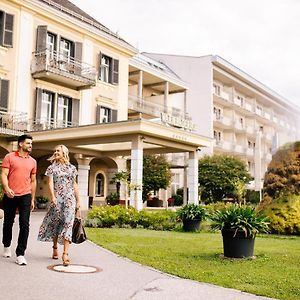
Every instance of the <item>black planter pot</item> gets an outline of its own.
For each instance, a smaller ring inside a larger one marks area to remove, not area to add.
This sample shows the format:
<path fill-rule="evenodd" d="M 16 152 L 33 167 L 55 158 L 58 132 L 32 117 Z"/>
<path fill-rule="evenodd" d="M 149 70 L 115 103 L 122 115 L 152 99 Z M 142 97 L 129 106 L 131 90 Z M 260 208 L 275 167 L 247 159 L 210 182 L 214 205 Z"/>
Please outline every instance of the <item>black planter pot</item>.
<path fill-rule="evenodd" d="M 253 257 L 254 249 L 254 245 L 255 237 L 245 237 L 245 235 L 243 231 L 238 231 L 235 236 L 235 231 L 233 230 L 222 230 L 223 242 L 224 255 L 225 257 L 236 258 L 246 258 Z"/>
<path fill-rule="evenodd" d="M 192 220 L 190 219 L 184 219 L 182 220 L 183 222 L 183 230 L 186 231 L 198 231 L 200 227 L 200 224 L 201 220 L 197 219 Z"/>

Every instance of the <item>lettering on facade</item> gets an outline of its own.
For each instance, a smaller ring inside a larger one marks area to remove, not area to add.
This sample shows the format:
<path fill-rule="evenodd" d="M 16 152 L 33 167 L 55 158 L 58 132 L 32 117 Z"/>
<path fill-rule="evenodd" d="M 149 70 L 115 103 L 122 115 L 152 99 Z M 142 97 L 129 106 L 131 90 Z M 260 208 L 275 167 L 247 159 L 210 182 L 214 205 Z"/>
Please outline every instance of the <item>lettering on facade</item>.
<path fill-rule="evenodd" d="M 187 130 L 194 131 L 196 127 L 196 125 L 190 121 L 181 117 L 172 116 L 172 115 L 165 113 L 162 112 L 161 115 L 161 120 L 162 122 L 178 128 L 182 128 Z"/>
<path fill-rule="evenodd" d="M 187 141 L 188 140 L 185 136 L 173 134 L 172 137 L 172 138 L 177 139 L 183 141 Z"/>

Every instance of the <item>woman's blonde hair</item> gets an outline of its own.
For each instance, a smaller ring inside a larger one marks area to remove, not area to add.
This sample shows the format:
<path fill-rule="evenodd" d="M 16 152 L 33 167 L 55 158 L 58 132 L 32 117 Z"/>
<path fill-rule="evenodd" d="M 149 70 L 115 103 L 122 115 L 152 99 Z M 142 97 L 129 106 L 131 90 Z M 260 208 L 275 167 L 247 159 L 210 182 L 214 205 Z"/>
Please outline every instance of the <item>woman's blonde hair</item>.
<path fill-rule="evenodd" d="M 68 164 L 70 160 L 69 157 L 69 152 L 68 148 L 64 145 L 58 145 L 53 149 L 57 149 L 59 147 L 61 148 L 63 155 L 62 160 L 64 164 Z M 49 158 L 48 159 L 52 164 L 55 160 L 55 156 L 54 154 Z"/>

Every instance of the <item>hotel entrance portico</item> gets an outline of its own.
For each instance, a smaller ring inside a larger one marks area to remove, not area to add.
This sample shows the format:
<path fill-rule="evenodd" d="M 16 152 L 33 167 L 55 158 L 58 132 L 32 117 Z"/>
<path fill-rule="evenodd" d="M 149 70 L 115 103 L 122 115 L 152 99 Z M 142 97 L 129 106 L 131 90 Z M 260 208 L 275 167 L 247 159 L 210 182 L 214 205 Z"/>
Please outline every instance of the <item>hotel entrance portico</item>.
<path fill-rule="evenodd" d="M 88 209 L 90 165 L 94 160 L 110 160 L 114 161 L 116 171 L 126 170 L 126 161 L 123 157 L 130 157 L 131 161 L 131 185 L 137 188 L 130 191 L 130 204 L 139 210 L 143 208 L 142 193 L 142 188 L 143 154 L 188 153 L 188 184 L 189 202 L 198 203 L 198 158 L 197 151 L 202 147 L 209 147 L 211 142 L 210 138 L 205 137 L 173 127 L 156 123 L 142 119 L 131 120 L 66 128 L 61 128 L 29 133 L 33 136 L 34 142 L 34 148 L 33 155 L 38 158 L 50 154 L 53 148 L 60 143 L 66 145 L 69 149 L 73 159 L 77 161 L 78 175 L 78 182 L 81 200 L 81 204 L 83 211 Z"/>

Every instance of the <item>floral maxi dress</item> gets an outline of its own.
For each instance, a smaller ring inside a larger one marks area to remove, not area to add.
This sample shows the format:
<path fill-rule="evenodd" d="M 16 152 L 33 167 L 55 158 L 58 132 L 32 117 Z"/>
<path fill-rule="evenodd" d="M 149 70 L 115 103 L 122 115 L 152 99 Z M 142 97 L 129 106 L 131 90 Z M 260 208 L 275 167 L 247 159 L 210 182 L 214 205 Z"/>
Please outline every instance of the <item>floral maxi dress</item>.
<path fill-rule="evenodd" d="M 38 239 L 40 241 L 52 241 L 54 237 L 58 236 L 58 243 L 63 244 L 64 240 L 72 241 L 72 229 L 75 216 L 76 198 L 75 200 L 74 184 L 77 174 L 75 166 L 68 164 L 62 164 L 54 162 L 46 169 L 45 175 L 49 177 L 53 177 L 54 194 L 55 194 L 58 203 L 55 205 L 51 203 L 42 223 L 39 230 Z"/>

